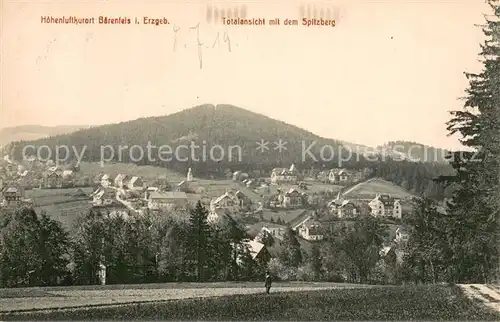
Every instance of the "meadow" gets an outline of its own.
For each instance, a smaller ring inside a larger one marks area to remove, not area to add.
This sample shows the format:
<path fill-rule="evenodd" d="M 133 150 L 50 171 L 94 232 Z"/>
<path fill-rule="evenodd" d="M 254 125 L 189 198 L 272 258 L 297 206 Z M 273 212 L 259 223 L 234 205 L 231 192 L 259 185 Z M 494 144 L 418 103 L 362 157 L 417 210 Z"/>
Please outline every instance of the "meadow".
<path fill-rule="evenodd" d="M 52 218 L 60 221 L 65 228 L 71 229 L 78 216 L 87 213 L 90 209 L 91 205 L 87 199 L 83 197 L 75 197 L 74 195 L 79 189 L 88 195 L 94 190 L 90 187 L 86 187 L 84 188 L 50 189 L 34 189 L 26 191 L 26 197 L 33 200 L 35 211 L 39 212 L 44 211 Z"/>
<path fill-rule="evenodd" d="M 175 320 L 275 320 L 290 321 L 295 320 L 320 321 L 343 320 L 347 321 L 372 320 L 464 320 L 499 321 L 500 315 L 475 302 L 468 299 L 457 286 L 433 285 L 423 285 L 421 286 L 401 286 L 324 290 L 315 290 L 288 292 L 277 292 L 267 295 L 263 293 L 173 300 L 151 303 L 139 303 L 102 307 L 73 308 L 60 310 L 15 313 L 0 315 L 2 321 L 17 320 Z"/>
<path fill-rule="evenodd" d="M 388 194 L 393 197 L 402 198 L 409 198 L 414 196 L 411 193 L 400 187 L 391 182 L 378 178 L 369 180 L 358 185 L 353 189 L 344 195 L 344 197 L 349 198 L 355 197 L 360 198 L 364 198 L 371 199 L 375 197 L 377 193 L 384 194 Z"/>

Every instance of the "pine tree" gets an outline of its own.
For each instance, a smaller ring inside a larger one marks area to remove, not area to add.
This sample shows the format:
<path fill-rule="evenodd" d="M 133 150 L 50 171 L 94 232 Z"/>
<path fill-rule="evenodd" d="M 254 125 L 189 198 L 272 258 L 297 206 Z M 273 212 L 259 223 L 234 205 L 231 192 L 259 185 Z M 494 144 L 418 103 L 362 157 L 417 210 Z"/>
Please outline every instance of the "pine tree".
<path fill-rule="evenodd" d="M 207 267 L 206 267 L 210 259 L 211 248 L 211 230 L 207 221 L 208 211 L 203 206 L 200 201 L 198 201 L 195 208 L 190 211 L 189 226 L 187 235 L 190 247 L 191 259 L 194 264 L 196 277 L 198 281 L 204 281 L 205 277 L 204 273 Z"/>
<path fill-rule="evenodd" d="M 484 33 L 488 38 L 482 46 L 483 71 L 477 74 L 467 73 L 469 87 L 466 92 L 464 110 L 451 112 L 453 117 L 448 123 L 448 129 L 451 134 L 458 133 L 462 136 L 461 143 L 474 151 L 455 153 L 452 157 L 451 163 L 457 173 L 453 178 L 445 178 L 448 184 L 455 184 L 458 188 L 453 197 L 453 201 L 449 206 L 449 219 L 447 226 L 454 255 L 450 264 L 454 268 L 453 281 L 486 283 L 498 274 L 499 246 L 498 247 L 499 227 L 500 155 L 500 22 L 500 5 L 492 0 L 490 4 L 494 11 L 495 18 L 488 18 L 483 28 Z"/>

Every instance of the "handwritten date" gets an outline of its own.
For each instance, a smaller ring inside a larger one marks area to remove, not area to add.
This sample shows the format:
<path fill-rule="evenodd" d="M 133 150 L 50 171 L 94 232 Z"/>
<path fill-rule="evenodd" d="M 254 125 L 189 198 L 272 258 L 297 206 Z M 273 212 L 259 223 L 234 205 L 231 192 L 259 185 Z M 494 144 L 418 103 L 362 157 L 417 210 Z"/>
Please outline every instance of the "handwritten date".
<path fill-rule="evenodd" d="M 214 41 L 210 41 L 211 46 L 205 45 L 205 43 L 201 41 L 200 36 L 200 22 L 196 25 L 188 28 L 189 33 L 196 32 L 196 45 L 198 52 L 198 58 L 200 69 L 204 68 L 203 67 L 203 48 L 214 48 L 221 45 L 221 44 L 223 42 L 226 46 L 228 52 L 232 52 L 232 47 L 231 40 L 228 33 L 226 32 L 223 33 L 222 37 L 220 32 L 217 32 Z M 179 26 L 175 25 L 173 27 L 173 51 L 176 52 L 177 48 L 178 33 L 182 30 Z M 188 48 L 188 44 L 184 44 L 184 48 Z M 221 37 L 223 41 L 221 42 Z"/>

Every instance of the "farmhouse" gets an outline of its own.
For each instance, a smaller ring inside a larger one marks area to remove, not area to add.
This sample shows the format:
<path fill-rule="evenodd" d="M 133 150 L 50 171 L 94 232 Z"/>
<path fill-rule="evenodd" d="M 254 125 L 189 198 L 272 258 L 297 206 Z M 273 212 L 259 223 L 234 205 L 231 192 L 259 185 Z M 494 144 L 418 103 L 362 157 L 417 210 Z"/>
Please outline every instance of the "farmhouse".
<path fill-rule="evenodd" d="M 272 170 L 271 175 L 271 183 L 276 184 L 283 183 L 287 183 L 294 184 L 298 181 L 299 177 L 299 174 L 297 170 L 293 164 L 292 164 L 289 169 L 283 168 L 276 168 Z"/>
<path fill-rule="evenodd" d="M 150 192 L 148 200 L 148 208 L 152 210 L 157 210 L 167 208 L 180 207 L 184 207 L 188 205 L 188 199 L 186 193 L 182 192 L 160 192 Z"/>

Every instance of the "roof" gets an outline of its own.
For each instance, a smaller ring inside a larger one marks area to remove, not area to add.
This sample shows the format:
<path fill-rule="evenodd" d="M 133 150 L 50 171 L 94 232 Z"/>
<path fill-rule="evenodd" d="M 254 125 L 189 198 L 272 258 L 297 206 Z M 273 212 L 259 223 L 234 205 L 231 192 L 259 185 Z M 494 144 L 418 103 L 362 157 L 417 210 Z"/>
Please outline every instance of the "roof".
<path fill-rule="evenodd" d="M 253 259 L 254 258 L 255 259 L 260 252 L 261 252 L 265 245 L 259 242 L 254 240 L 251 240 L 245 243 L 248 246 L 251 253 Z"/>
<path fill-rule="evenodd" d="M 132 177 L 129 181 L 128 184 L 132 184 L 133 185 L 136 181 L 140 180 L 140 178 L 136 176 Z"/>
<path fill-rule="evenodd" d="M 149 197 L 151 199 L 187 199 L 187 196 L 185 192 L 173 191 L 165 192 L 161 192 L 155 191 L 157 192 L 152 192 Z"/>
<path fill-rule="evenodd" d="M 216 204 L 223 200 L 223 199 L 227 198 L 231 198 L 233 196 L 229 193 L 227 192 L 225 193 L 214 200 L 213 203 Z"/>
<path fill-rule="evenodd" d="M 409 227 L 401 226 L 400 226 L 396 229 L 396 233 L 397 232 L 404 234 L 409 234 L 410 230 Z"/>
<path fill-rule="evenodd" d="M 270 229 L 277 228 L 281 229 L 285 229 L 288 228 L 284 225 L 274 223 L 270 223 L 266 222 L 267 223 L 263 223 L 262 228 L 266 228 Z"/>
<path fill-rule="evenodd" d="M 110 180 L 110 176 L 108 174 L 104 174 L 101 178 L 101 180 Z"/>
<path fill-rule="evenodd" d="M 118 174 L 115 178 L 115 182 L 122 180 L 120 181 L 122 181 L 128 176 L 125 174 Z"/>
<path fill-rule="evenodd" d="M 20 190 L 16 187 L 10 187 L 6 189 L 5 192 L 11 193 L 15 193 L 19 191 Z"/>

